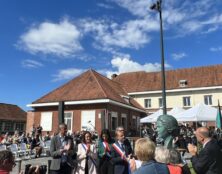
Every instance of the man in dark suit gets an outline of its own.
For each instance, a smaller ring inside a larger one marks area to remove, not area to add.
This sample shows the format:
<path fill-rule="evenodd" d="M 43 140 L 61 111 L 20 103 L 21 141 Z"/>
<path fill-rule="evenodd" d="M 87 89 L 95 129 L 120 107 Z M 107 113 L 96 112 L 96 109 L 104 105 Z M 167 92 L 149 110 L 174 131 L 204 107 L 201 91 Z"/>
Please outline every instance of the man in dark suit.
<path fill-rule="evenodd" d="M 191 155 L 192 155 L 192 160 L 191 158 L 192 165 L 197 174 L 222 174 L 222 170 L 221 168 L 222 164 L 221 157 L 221 151 L 219 146 L 216 140 L 209 137 L 209 130 L 205 127 L 201 127 L 197 129 L 195 133 L 197 140 L 197 141 L 203 145 L 203 149 L 197 155 L 197 147 L 191 144 L 188 145 L 188 149 Z"/>
<path fill-rule="evenodd" d="M 73 165 L 72 157 L 74 154 L 74 152 L 73 141 L 71 137 L 66 135 L 67 133 L 67 125 L 63 123 L 59 125 L 59 130 L 60 130 L 59 134 L 53 137 L 51 141 L 50 152 L 52 157 L 52 161 L 50 166 L 51 174 L 71 174 Z"/>
<path fill-rule="evenodd" d="M 116 140 L 114 144 L 112 145 L 111 152 L 111 164 L 113 164 L 113 168 L 114 172 L 112 173 L 117 174 L 128 174 L 129 172 L 129 163 L 128 163 L 130 156 L 132 153 L 132 149 L 130 143 L 126 138 L 125 140 L 124 129 L 123 127 L 117 127 L 116 130 L 115 135 L 116 133 Z"/>

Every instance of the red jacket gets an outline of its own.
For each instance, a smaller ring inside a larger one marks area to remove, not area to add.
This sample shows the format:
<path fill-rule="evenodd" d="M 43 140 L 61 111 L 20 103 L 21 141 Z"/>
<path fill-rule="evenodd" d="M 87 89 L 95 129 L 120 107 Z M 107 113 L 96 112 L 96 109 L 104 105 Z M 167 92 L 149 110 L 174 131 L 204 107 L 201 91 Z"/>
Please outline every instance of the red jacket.
<path fill-rule="evenodd" d="M 170 172 L 170 174 L 182 174 L 182 168 L 178 166 L 170 164 L 169 163 L 168 168 Z"/>

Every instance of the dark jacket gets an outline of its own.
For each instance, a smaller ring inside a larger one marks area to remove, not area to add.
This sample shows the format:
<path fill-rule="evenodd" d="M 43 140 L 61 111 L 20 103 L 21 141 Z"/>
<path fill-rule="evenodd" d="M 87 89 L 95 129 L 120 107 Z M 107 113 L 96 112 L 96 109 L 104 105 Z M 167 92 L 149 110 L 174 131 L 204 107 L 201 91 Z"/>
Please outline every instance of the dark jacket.
<path fill-rule="evenodd" d="M 121 158 L 120 154 L 112 147 L 111 150 L 111 159 L 110 161 L 113 166 L 114 164 L 114 174 L 128 174 L 129 167 L 128 162 L 127 162 Z M 123 146 L 124 144 L 125 153 L 126 157 L 130 154 L 132 153 L 132 149 L 130 145 L 131 144 L 126 141 L 124 141 Z M 120 144 L 116 141 L 115 143 L 120 147 Z"/>
<path fill-rule="evenodd" d="M 34 138 L 31 143 L 31 149 L 35 149 L 33 148 L 40 146 L 40 139 L 38 138 Z"/>
<path fill-rule="evenodd" d="M 103 143 L 104 142 L 100 139 L 98 143 L 98 157 L 99 159 L 103 159 L 105 150 Z M 112 145 L 114 142 L 114 140 L 111 140 L 108 144 L 111 151 Z"/>
<path fill-rule="evenodd" d="M 222 156 L 219 145 L 215 139 L 211 139 L 200 152 L 199 154 L 191 158 L 192 165 L 197 174 L 222 174 L 222 168 L 221 170 L 222 162 L 221 156 Z"/>
<path fill-rule="evenodd" d="M 142 165 L 139 169 L 134 172 L 133 174 L 169 174 L 169 170 L 166 164 L 159 163 L 152 160 L 143 164 Z"/>

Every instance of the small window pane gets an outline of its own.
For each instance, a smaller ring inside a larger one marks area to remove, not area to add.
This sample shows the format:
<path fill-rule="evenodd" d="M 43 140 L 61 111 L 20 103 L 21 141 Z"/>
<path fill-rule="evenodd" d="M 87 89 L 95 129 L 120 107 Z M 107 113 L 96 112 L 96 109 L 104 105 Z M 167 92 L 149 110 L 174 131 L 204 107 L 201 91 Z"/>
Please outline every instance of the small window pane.
<path fill-rule="evenodd" d="M 212 105 L 212 95 L 205 95 L 204 98 L 204 103 L 207 105 Z"/>
<path fill-rule="evenodd" d="M 162 98 L 159 98 L 159 107 L 162 108 L 163 106 L 163 102 Z"/>
<path fill-rule="evenodd" d="M 146 99 L 145 98 L 144 103 L 145 108 L 151 108 L 151 99 Z"/>
<path fill-rule="evenodd" d="M 11 122 L 5 122 L 5 129 L 3 130 L 8 131 L 12 131 L 13 129 L 13 123 Z"/>
<path fill-rule="evenodd" d="M 112 117 L 112 130 L 115 130 L 117 126 L 117 117 Z"/>
<path fill-rule="evenodd" d="M 183 97 L 183 106 L 190 106 L 190 97 Z"/>

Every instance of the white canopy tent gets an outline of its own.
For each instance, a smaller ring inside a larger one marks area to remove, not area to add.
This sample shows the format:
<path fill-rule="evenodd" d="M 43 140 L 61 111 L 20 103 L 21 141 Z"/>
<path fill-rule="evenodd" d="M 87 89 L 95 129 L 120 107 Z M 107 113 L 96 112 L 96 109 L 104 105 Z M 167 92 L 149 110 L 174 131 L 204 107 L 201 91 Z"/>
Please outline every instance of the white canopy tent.
<path fill-rule="evenodd" d="M 151 123 L 156 122 L 157 118 L 161 115 L 163 114 L 163 110 L 161 109 L 157 111 L 152 114 L 145 117 L 141 119 L 140 118 L 140 123 Z"/>
<path fill-rule="evenodd" d="M 140 122 L 141 123 L 152 123 L 156 122 L 158 117 L 163 114 L 163 110 L 161 109 L 152 114 L 141 119 Z M 184 111 L 185 111 L 185 110 L 179 107 L 176 107 L 174 108 L 170 111 L 166 114 L 168 114 L 173 116 Z"/>
<path fill-rule="evenodd" d="M 177 120 L 180 121 L 210 121 L 214 121 L 216 120 L 217 110 L 216 108 L 206 105 L 202 103 L 201 103 L 199 104 L 198 104 L 192 108 L 189 109 L 185 111 L 174 115 Z"/>

